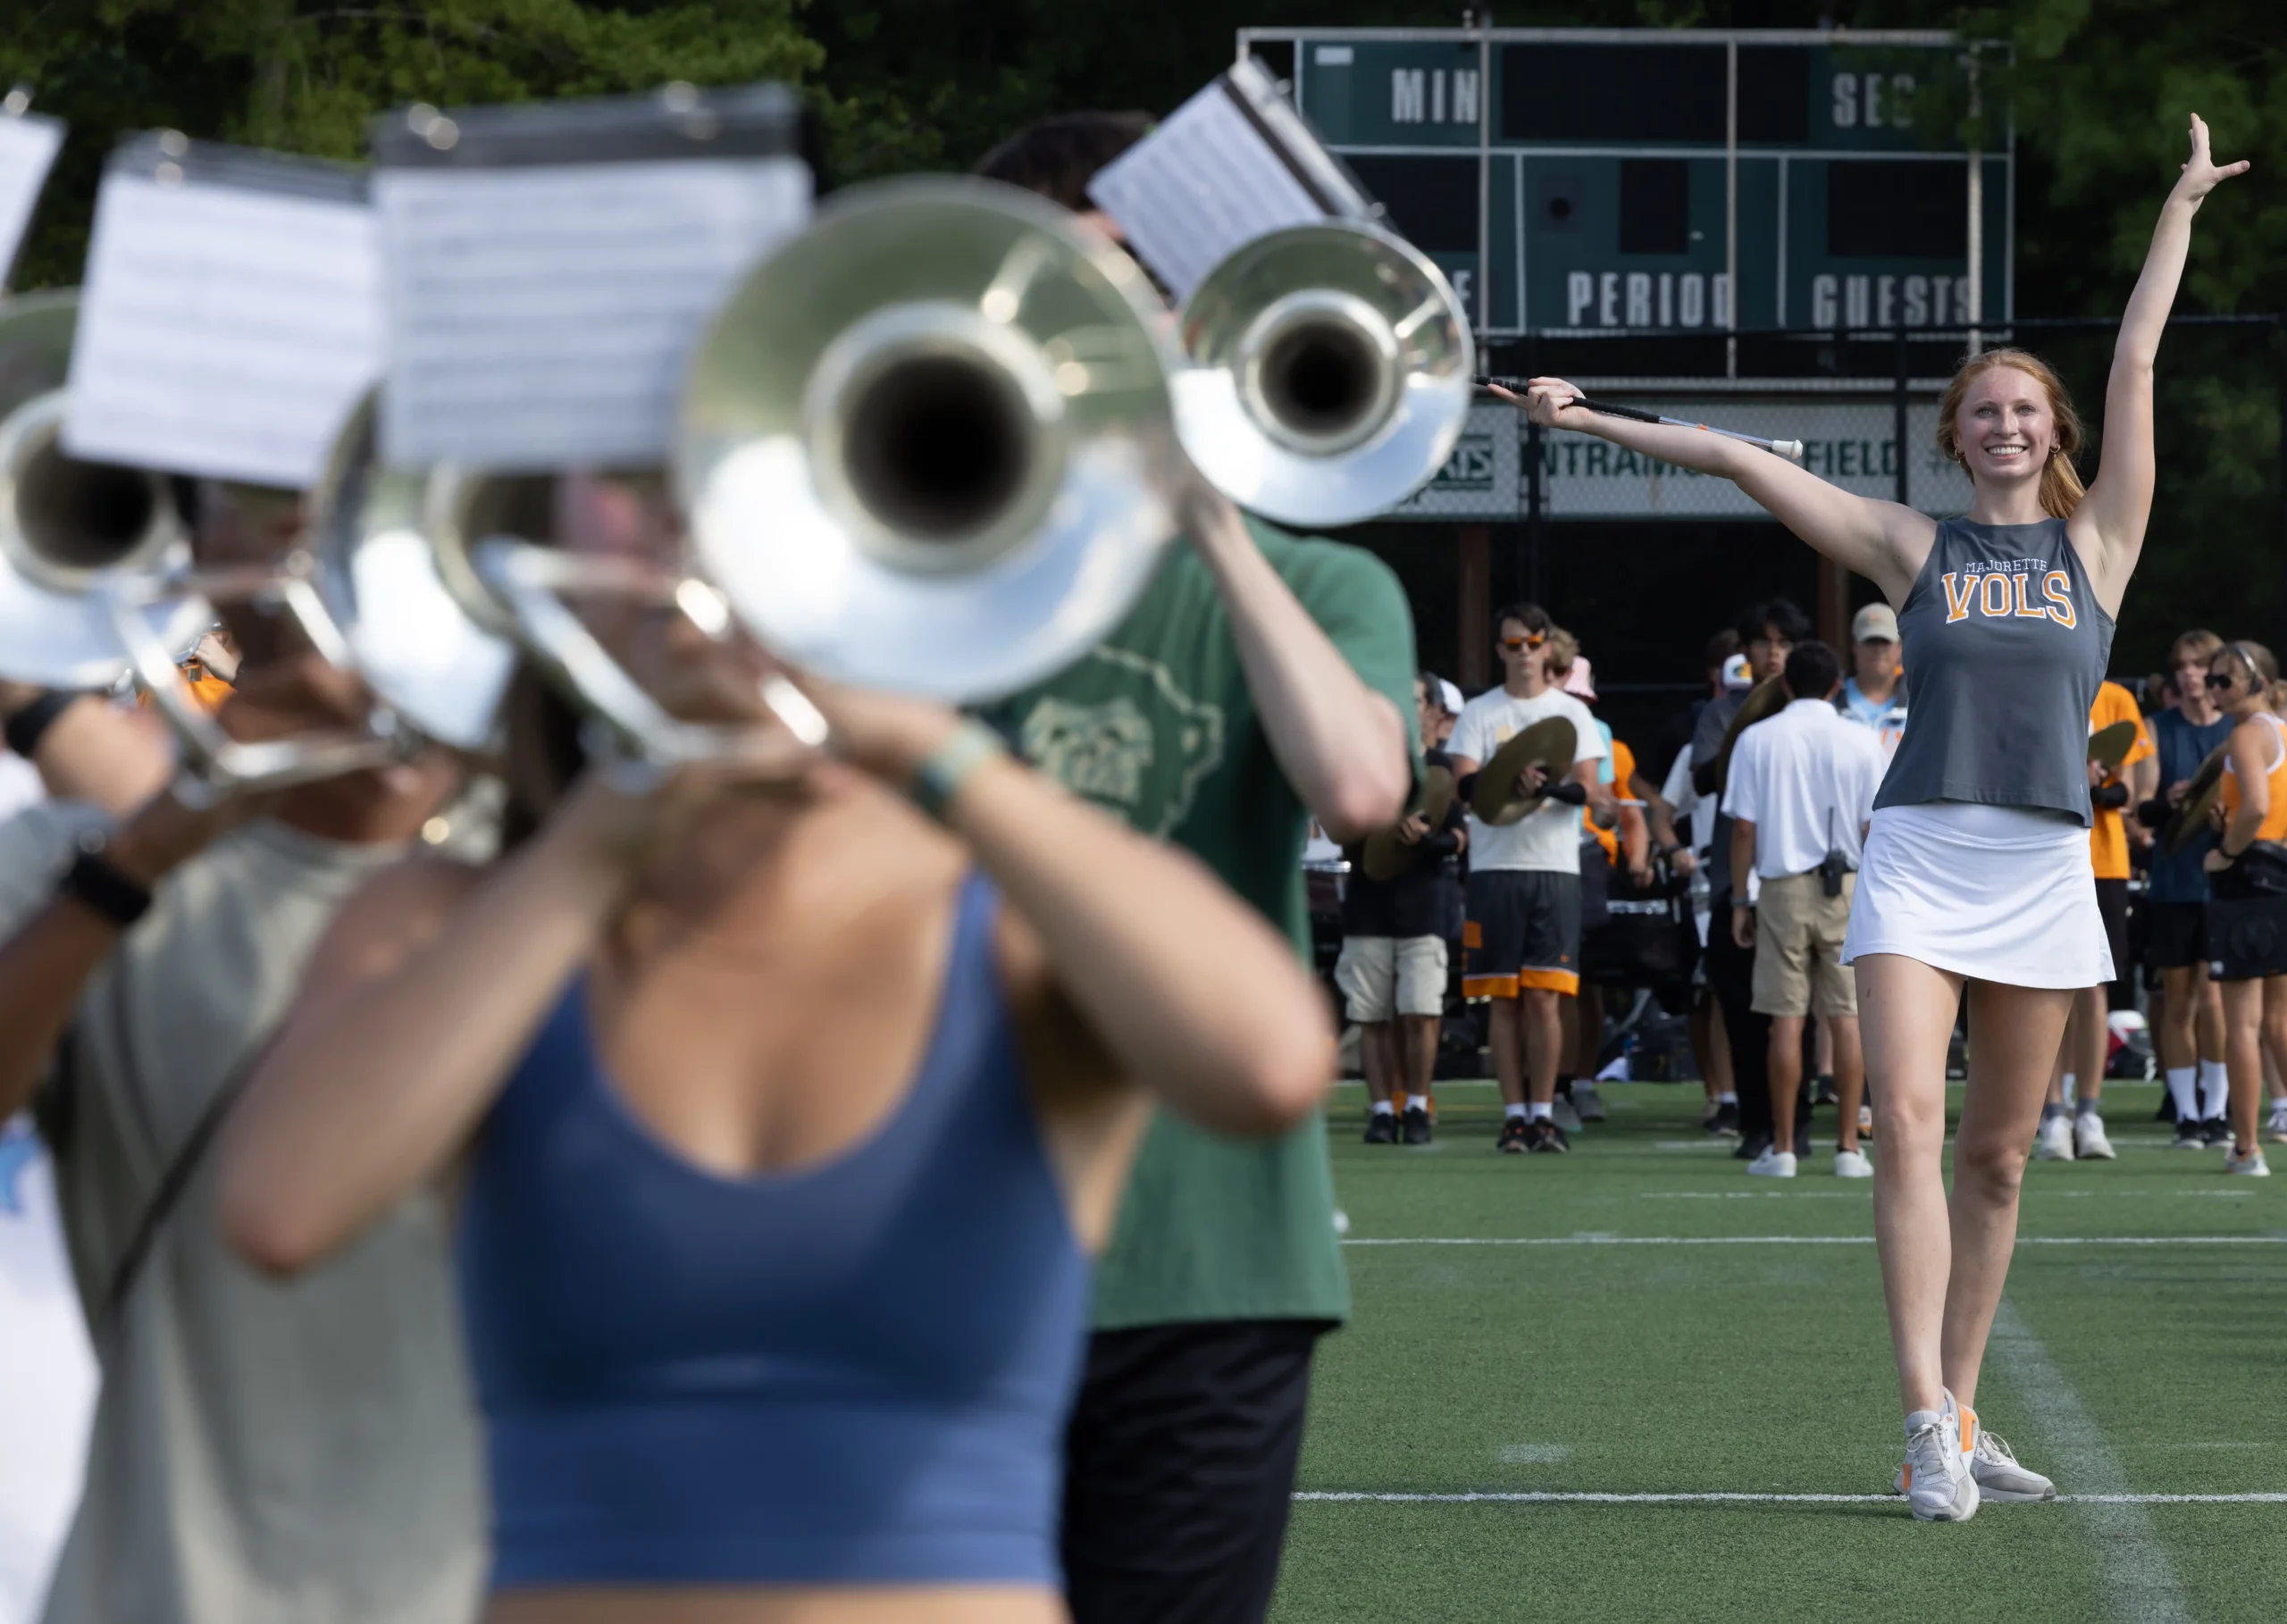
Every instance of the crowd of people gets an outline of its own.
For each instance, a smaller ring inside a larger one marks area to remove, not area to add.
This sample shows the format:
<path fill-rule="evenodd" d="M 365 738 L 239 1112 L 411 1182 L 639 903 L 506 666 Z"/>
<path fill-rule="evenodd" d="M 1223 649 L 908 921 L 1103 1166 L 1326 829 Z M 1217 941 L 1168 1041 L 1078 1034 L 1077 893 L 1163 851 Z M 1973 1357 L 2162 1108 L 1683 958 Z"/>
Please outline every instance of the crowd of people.
<path fill-rule="evenodd" d="M 1872 1137 L 1853 978 L 1840 959 L 1872 800 L 1908 718 L 1896 611 L 1869 603 L 1850 620 L 1847 672 L 1796 605 L 1780 598 L 1752 606 L 1706 645 L 1707 696 L 1689 702 L 1662 732 L 1664 774 L 1649 779 L 1601 716 L 1589 659 L 1538 605 L 1514 604 L 1497 615 L 1504 684 L 1464 702 L 1455 685 L 1425 670 L 1414 685 L 1428 763 L 1467 780 L 1501 742 L 1550 715 L 1571 721 L 1577 741 L 1571 782 L 1547 784 L 1516 823 L 1488 825 L 1459 795 L 1442 799 L 1434 829 L 1417 808 L 1395 833 L 1411 860 L 1387 878 L 1367 872 L 1362 843 L 1347 848 L 1336 985 L 1360 1036 L 1359 1068 L 1369 1091 L 1368 1143 L 1430 1143 L 1437 1069 L 1474 1076 L 1487 1066 L 1502 1089 L 1501 1151 L 1565 1152 L 1583 1124 L 1604 1120 L 1598 1074 L 1629 1075 L 1626 1039 L 1650 1012 L 1687 1020 L 1708 1133 L 1734 1139 L 1750 1175 L 1793 1177 L 1810 1150 L 1810 1113 L 1835 1107 L 1835 1173 L 1872 1176 L 1862 1139 Z M 2174 640 L 2166 671 L 2100 685 L 2088 721 L 2092 744 L 2109 728 L 2121 741 L 2088 763 L 2097 916 L 2116 974 L 2076 993 L 2032 1153 L 2040 1159 L 2114 1159 L 2100 1103 L 2107 1074 L 2155 1059 L 2175 1148 L 2223 1150 L 2231 1172 L 2266 1171 L 2256 1126 L 2231 1118 L 2233 1049 L 2271 1141 L 2287 1143 L 2287 994 L 2233 945 L 2237 870 L 2287 830 L 2287 690 L 2264 646 L 2195 629 Z M 1667 931 L 1647 937 L 1618 905 L 1691 923 L 1680 969 Z M 1487 1056 L 1474 1052 L 1472 1004 L 1483 1008 Z"/>

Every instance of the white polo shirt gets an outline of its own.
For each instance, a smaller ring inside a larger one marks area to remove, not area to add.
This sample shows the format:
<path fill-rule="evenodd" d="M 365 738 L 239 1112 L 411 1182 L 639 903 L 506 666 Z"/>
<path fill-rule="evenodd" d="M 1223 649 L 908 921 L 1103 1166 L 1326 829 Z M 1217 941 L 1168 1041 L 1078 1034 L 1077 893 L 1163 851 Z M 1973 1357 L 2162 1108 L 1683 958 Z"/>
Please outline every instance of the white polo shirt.
<path fill-rule="evenodd" d="M 1722 803 L 1724 815 L 1755 825 L 1755 875 L 1763 881 L 1816 870 L 1830 850 L 1843 851 L 1855 866 L 1859 858 L 1863 832 L 1887 765 L 1877 734 L 1842 716 L 1824 699 L 1796 699 L 1775 716 L 1745 729 L 1733 748 Z"/>
<path fill-rule="evenodd" d="M 1446 749 L 1449 755 L 1474 758 L 1481 770 L 1503 743 L 1543 718 L 1562 715 L 1572 723 L 1576 736 L 1574 764 L 1604 758 L 1607 751 L 1593 715 L 1578 698 L 1552 687 L 1530 699 L 1515 697 L 1498 688 L 1479 695 L 1463 706 Z M 1485 825 L 1472 814 L 1467 818 L 1470 871 L 1511 870 L 1579 874 L 1581 809 L 1559 801 L 1545 800 L 1516 823 L 1499 826 Z"/>

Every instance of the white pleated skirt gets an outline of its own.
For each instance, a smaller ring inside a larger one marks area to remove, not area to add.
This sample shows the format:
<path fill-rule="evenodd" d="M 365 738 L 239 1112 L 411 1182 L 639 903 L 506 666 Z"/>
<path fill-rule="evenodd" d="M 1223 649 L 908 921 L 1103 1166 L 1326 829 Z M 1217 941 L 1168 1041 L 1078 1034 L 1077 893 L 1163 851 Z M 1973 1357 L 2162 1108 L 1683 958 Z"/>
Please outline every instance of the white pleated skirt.
<path fill-rule="evenodd" d="M 1956 801 L 1877 809 L 1872 818 L 1841 958 L 1845 965 L 1865 954 L 1893 952 L 1969 978 L 2031 988 L 2077 989 L 2111 982 L 2115 973 L 2096 898 L 2088 828 L 2048 811 Z"/>

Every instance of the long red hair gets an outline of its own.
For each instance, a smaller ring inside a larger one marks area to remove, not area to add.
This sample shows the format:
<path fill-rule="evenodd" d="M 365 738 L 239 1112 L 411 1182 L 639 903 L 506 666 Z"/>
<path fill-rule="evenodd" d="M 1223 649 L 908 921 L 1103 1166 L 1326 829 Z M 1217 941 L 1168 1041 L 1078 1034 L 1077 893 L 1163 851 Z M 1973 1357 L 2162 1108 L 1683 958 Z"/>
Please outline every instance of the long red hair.
<path fill-rule="evenodd" d="M 1951 461 L 1964 463 L 1956 427 L 1958 414 L 1970 386 L 1985 373 L 2003 366 L 2021 370 L 2040 383 L 2050 401 L 2057 441 L 2043 466 L 2038 496 L 2043 511 L 2057 519 L 2070 518 L 2086 492 L 2073 460 L 2083 444 L 2082 424 L 2061 380 L 2047 363 L 2029 351 L 2010 347 L 1987 350 L 1968 359 L 1953 377 L 1940 406 L 1936 438 L 1939 448 Z"/>

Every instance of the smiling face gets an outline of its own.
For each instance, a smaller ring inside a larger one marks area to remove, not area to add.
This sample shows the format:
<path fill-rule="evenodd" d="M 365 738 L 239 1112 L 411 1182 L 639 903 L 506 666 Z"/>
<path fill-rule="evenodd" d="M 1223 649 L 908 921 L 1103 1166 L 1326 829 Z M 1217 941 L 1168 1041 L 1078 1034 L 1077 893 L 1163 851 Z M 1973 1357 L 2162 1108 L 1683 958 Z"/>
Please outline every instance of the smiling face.
<path fill-rule="evenodd" d="M 1999 365 L 1988 368 L 1969 383 L 1954 422 L 1955 436 L 1964 466 L 1978 485 L 2009 486 L 2039 481 L 2048 459 L 2058 448 L 2058 432 L 2053 402 L 2040 380 L 2015 366 Z"/>

